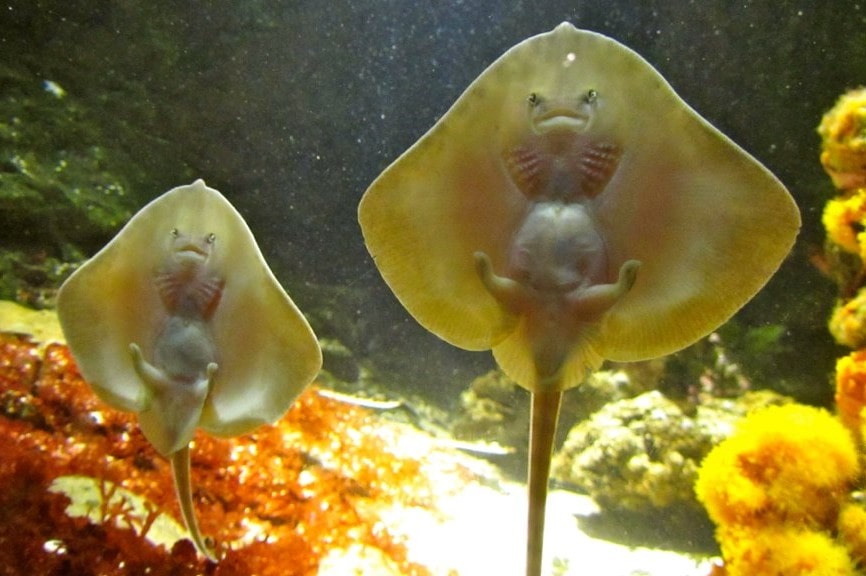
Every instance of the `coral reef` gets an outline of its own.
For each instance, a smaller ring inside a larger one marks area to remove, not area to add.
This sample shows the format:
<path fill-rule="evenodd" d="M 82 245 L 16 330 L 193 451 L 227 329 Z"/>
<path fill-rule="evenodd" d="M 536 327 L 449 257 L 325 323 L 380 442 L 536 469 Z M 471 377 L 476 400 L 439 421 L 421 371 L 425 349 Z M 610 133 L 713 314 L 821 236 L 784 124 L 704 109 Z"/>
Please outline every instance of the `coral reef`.
<path fill-rule="evenodd" d="M 837 524 L 837 530 L 840 538 L 846 545 L 853 559 L 857 562 L 859 566 L 866 566 L 866 511 L 862 502 L 849 502 L 843 505 L 838 517 Z M 858 499 L 862 500 L 862 496 Z"/>
<path fill-rule="evenodd" d="M 813 261 L 838 285 L 839 299 L 829 321 L 829 331 L 838 343 L 856 350 L 836 363 L 835 398 L 838 418 L 821 409 L 797 405 L 772 408 L 750 415 L 738 424 L 735 434 L 715 448 L 702 463 L 695 490 L 716 525 L 725 565 L 713 574 L 733 576 L 856 575 L 866 563 L 866 514 L 861 493 L 853 490 L 862 486 L 863 410 L 866 405 L 866 280 L 866 234 L 862 231 L 866 222 L 866 88 L 845 93 L 821 121 L 818 132 L 822 138 L 821 163 L 838 189 L 838 196 L 827 203 L 821 219 L 827 234 L 824 253 Z"/>
<path fill-rule="evenodd" d="M 862 440 L 861 431 L 863 420 L 862 410 L 866 404 L 866 350 L 857 350 L 846 356 L 839 358 L 836 365 L 836 387 L 835 398 L 838 415 L 843 424 L 849 429 L 855 438 Z"/>
<path fill-rule="evenodd" d="M 838 189 L 838 196 L 828 201 L 821 219 L 827 233 L 824 254 L 819 263 L 821 268 L 838 284 L 840 298 L 829 322 L 829 330 L 838 343 L 856 349 L 866 345 L 866 308 L 863 304 L 866 296 L 862 290 L 866 276 L 866 235 L 863 231 L 866 220 L 866 88 L 861 88 L 843 95 L 832 109 L 826 113 L 818 129 L 822 139 L 821 163 Z"/>
<path fill-rule="evenodd" d="M 821 409 L 795 404 L 772 407 L 754 413 L 739 422 L 733 435 L 714 449 L 704 460 L 696 487 L 698 496 L 715 522 L 725 526 L 734 524 L 752 526 L 788 521 L 808 526 L 825 526 L 836 514 L 859 472 L 858 455 L 850 434 L 835 417 Z"/>
<path fill-rule="evenodd" d="M 855 565 L 844 546 L 835 541 L 828 533 L 799 529 L 782 525 L 774 525 L 767 528 L 758 530 L 739 527 L 724 532 L 718 536 L 723 543 L 728 542 L 748 543 L 746 545 L 730 546 L 725 550 L 726 566 L 716 573 L 731 576 L 852 576 L 856 574 Z"/>
<path fill-rule="evenodd" d="M 789 404 L 754 412 L 738 423 L 734 434 L 715 448 L 702 463 L 695 488 L 698 497 L 717 526 L 717 536 L 725 562 L 725 573 L 730 576 L 799 575 L 854 575 L 855 560 L 849 556 L 846 535 L 855 532 L 864 517 L 855 510 L 841 515 L 860 472 L 858 452 L 849 430 L 836 418 L 824 410 L 796 404 Z M 845 526 L 836 533 L 836 525 Z"/>
<path fill-rule="evenodd" d="M 224 560 L 211 565 L 198 558 L 189 540 L 180 540 L 169 551 L 145 538 L 157 513 L 165 511 L 178 518 L 167 463 L 155 453 L 130 415 L 108 409 L 96 399 L 78 373 L 67 348 L 55 342 L 42 347 L 24 335 L 0 334 L 0 434 L 5 439 L 0 469 L 0 562 L 4 574 L 190 574 L 312 574 L 326 556 L 333 564 L 336 551 L 367 550 L 366 558 L 381 558 L 399 574 L 424 575 L 428 570 L 408 559 L 405 547 L 378 517 L 381 508 L 391 506 L 424 506 L 432 494 L 419 460 L 396 456 L 389 447 L 395 441 L 377 427 L 367 411 L 320 396 L 313 388 L 300 397 L 284 420 L 232 441 L 196 435 L 192 456 L 199 521 L 204 532 L 214 537 Z M 48 489 L 57 478 L 75 475 L 94 479 L 104 492 L 100 523 L 67 514 L 68 496 Z M 124 499 L 110 498 L 115 484 L 145 500 L 149 517 L 137 518 Z"/>
<path fill-rule="evenodd" d="M 492 442 L 513 449 L 515 468 L 519 468 L 519 476 L 523 475 L 529 436 L 529 395 L 499 369 L 494 369 L 474 379 L 468 388 L 460 394 L 460 409 L 450 430 L 457 439 Z M 591 373 L 588 380 L 563 397 L 556 444 L 560 444 L 570 426 L 587 418 L 593 413 L 610 402 L 622 399 L 636 394 L 634 380 L 623 370 L 604 370 Z"/>
<path fill-rule="evenodd" d="M 866 186 L 866 88 L 859 88 L 842 95 L 832 109 L 825 114 L 819 126 L 818 131 L 822 138 L 821 163 L 832 179 L 835 186 L 844 191 Z"/>
<path fill-rule="evenodd" d="M 607 405 L 588 419 L 572 428 L 561 451 L 556 454 L 553 465 L 553 478 L 575 485 L 590 495 L 603 508 L 616 511 L 647 512 L 676 505 L 686 505 L 697 510 L 693 487 L 699 463 L 712 447 L 729 435 L 736 420 L 754 407 L 782 403 L 787 399 L 770 392 L 750 392 L 737 400 L 709 399 L 698 406 L 693 416 L 684 413 L 680 406 L 658 392 L 654 391 Z"/>
<path fill-rule="evenodd" d="M 866 237 L 862 230 L 863 223 L 866 219 L 866 189 L 854 189 L 850 194 L 831 199 L 826 205 L 822 217 L 822 222 L 827 232 L 828 239 L 850 253 L 859 255 L 862 259 L 864 248 L 863 244 Z"/>
<path fill-rule="evenodd" d="M 866 325 L 863 321 L 866 316 L 866 292 L 860 291 L 852 298 L 837 305 L 833 311 L 828 326 L 830 332 L 838 344 L 855 349 L 866 347 Z"/>
<path fill-rule="evenodd" d="M 862 446 L 862 411 L 866 403 L 866 304 L 866 265 L 866 233 L 862 232 L 866 224 L 866 87 L 845 93 L 824 117 L 818 129 L 822 139 L 821 163 L 839 190 L 839 196 L 828 201 L 822 219 L 827 235 L 827 272 L 838 284 L 840 297 L 829 321 L 828 327 L 836 342 L 855 350 L 850 355 L 837 359 L 835 401 L 840 419 Z"/>
<path fill-rule="evenodd" d="M 500 370 L 492 370 L 472 380 L 467 389 L 460 394 L 460 410 L 453 424 L 453 432 L 455 437 L 468 440 L 476 440 L 481 438 L 514 448 L 523 447 L 527 443 L 529 422 L 528 396 L 519 387 Z"/>

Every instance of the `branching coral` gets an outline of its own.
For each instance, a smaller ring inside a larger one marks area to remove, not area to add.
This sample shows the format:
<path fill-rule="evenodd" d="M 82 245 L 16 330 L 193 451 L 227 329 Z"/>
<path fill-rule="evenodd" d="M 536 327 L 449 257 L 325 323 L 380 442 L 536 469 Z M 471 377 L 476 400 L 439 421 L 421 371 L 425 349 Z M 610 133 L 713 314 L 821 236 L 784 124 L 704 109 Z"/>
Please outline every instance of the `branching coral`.
<path fill-rule="evenodd" d="M 854 574 L 854 563 L 848 556 L 844 544 L 832 539 L 840 509 L 846 501 L 859 473 L 858 453 L 850 433 L 837 419 L 823 409 L 791 404 L 754 412 L 739 423 L 734 434 L 715 448 L 703 461 L 695 487 L 697 495 L 718 527 L 717 532 L 729 576 L 770 576 Z"/>
<path fill-rule="evenodd" d="M 127 506 L 105 506 L 105 521 L 96 524 L 66 515 L 67 498 L 48 489 L 58 476 L 81 475 L 117 485 L 144 498 L 151 506 L 179 518 L 167 465 L 142 437 L 132 416 L 110 410 L 98 401 L 77 372 L 66 347 L 54 343 L 41 352 L 37 344 L 24 337 L 0 333 L 0 437 L 4 438 L 0 466 L 0 560 L 4 574 L 125 574 L 136 573 L 184 575 L 287 574 L 314 574 L 321 559 L 336 550 L 360 546 L 375 550 L 402 574 L 425 575 L 429 571 L 408 559 L 406 549 L 378 518 L 380 507 L 424 505 L 431 491 L 417 459 L 395 457 L 386 444 L 388 440 L 366 410 L 322 397 L 314 389 L 304 394 L 278 425 L 261 427 L 255 434 L 227 441 L 196 435 L 192 461 L 202 530 L 215 536 L 226 556 L 218 565 L 203 563 L 187 540 L 179 541 L 170 552 L 142 537 L 148 517 L 134 524 L 137 530 L 122 527 L 111 516 L 131 513 Z"/>

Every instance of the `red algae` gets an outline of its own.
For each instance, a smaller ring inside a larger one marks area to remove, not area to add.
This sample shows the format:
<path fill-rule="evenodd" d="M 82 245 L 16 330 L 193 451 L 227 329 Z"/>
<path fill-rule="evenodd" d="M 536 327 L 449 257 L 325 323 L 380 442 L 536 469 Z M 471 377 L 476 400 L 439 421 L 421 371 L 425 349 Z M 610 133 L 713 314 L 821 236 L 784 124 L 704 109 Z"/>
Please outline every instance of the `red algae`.
<path fill-rule="evenodd" d="M 236 439 L 219 439 L 198 432 L 193 442 L 192 459 L 195 504 L 202 532 L 213 537 L 222 560 L 216 565 L 198 557 L 190 541 L 181 539 L 169 550 L 146 539 L 154 519 L 161 511 L 179 519 L 169 467 L 140 433 L 134 416 L 113 410 L 101 403 L 82 379 L 66 346 L 55 343 L 42 348 L 27 336 L 0 333 L 0 576 L 27 575 L 215 575 L 313 575 L 326 553 L 359 545 L 377 548 L 403 575 L 424 576 L 431 572 L 408 559 L 402 540 L 385 529 L 376 512 L 388 505 L 418 506 L 427 503 L 431 489 L 417 460 L 393 456 L 368 410 L 323 397 L 310 386 L 281 421 Z M 99 522 L 67 515 L 68 496 L 48 490 L 55 478 L 77 474 L 95 479 L 103 495 Z M 118 486 L 147 500 L 147 517 L 134 517 L 133 508 L 111 497 Z"/>

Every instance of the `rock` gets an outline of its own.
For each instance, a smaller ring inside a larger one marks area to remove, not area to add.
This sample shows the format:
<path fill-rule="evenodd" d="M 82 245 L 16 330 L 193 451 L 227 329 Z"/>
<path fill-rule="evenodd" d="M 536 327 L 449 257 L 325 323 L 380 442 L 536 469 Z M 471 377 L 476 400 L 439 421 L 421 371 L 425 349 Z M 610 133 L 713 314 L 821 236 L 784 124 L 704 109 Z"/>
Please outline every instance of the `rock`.
<path fill-rule="evenodd" d="M 452 432 L 455 437 L 464 440 L 494 442 L 514 449 L 515 453 L 524 460 L 528 443 L 530 408 L 530 395 L 498 369 L 492 370 L 473 380 L 468 389 L 460 394 L 461 410 L 453 425 Z M 631 378 L 622 370 L 609 371 L 603 370 L 591 374 L 586 382 L 564 393 L 560 416 L 559 436 L 561 441 L 571 425 L 588 417 L 607 403 L 633 395 Z"/>
<path fill-rule="evenodd" d="M 736 421 L 747 412 L 758 407 L 788 402 L 785 397 L 766 391 L 748 393 L 738 399 L 710 399 L 696 408 L 694 416 L 689 416 L 676 404 L 656 390 L 631 399 L 618 401 L 604 407 L 587 420 L 571 429 L 563 447 L 554 457 L 552 474 L 554 478 L 572 485 L 589 494 L 604 509 L 618 511 L 645 512 L 677 505 L 699 508 L 692 489 L 700 462 L 712 447 L 730 434 Z"/>

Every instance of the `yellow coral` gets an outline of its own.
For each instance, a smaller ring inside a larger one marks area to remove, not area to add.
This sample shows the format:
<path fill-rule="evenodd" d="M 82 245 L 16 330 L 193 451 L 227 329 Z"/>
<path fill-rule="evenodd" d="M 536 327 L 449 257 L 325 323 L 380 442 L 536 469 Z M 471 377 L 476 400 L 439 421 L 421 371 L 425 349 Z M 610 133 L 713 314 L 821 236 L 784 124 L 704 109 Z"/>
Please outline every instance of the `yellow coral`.
<path fill-rule="evenodd" d="M 859 438 L 861 433 L 862 420 L 861 413 L 866 403 L 866 350 L 859 350 L 837 360 L 836 367 L 836 386 L 835 399 L 839 416 L 843 424 Z"/>
<path fill-rule="evenodd" d="M 851 435 L 839 421 L 824 410 L 795 404 L 769 408 L 753 413 L 740 422 L 734 434 L 711 451 L 702 464 L 696 484 L 696 493 L 714 521 L 723 528 L 736 525 L 755 528 L 785 521 L 802 528 L 827 526 L 834 523 L 835 515 L 859 471 L 858 457 Z"/>
<path fill-rule="evenodd" d="M 866 188 L 858 188 L 848 195 L 830 200 L 826 205 L 822 217 L 822 222 L 827 232 L 828 238 L 833 242 L 848 252 L 860 255 L 862 259 L 866 251 L 866 236 L 863 231 L 866 220 Z"/>
<path fill-rule="evenodd" d="M 866 344 L 866 291 L 861 290 L 854 298 L 842 304 L 837 305 L 832 314 L 827 327 L 837 343 L 852 348 L 863 348 Z"/>
<path fill-rule="evenodd" d="M 845 544 L 853 558 L 862 565 L 866 565 L 866 510 L 860 504 L 854 503 L 847 503 L 841 510 L 837 522 L 837 528 L 839 537 Z"/>
<path fill-rule="evenodd" d="M 831 110 L 825 114 L 819 126 L 818 131 L 822 138 L 821 162 L 837 187 L 846 190 L 866 185 L 866 88 L 859 88 L 843 95 Z"/>
<path fill-rule="evenodd" d="M 720 538 L 727 576 L 852 576 L 856 574 L 855 567 L 845 548 L 836 542 L 826 533 L 820 531 L 804 530 L 785 525 L 778 525 L 760 529 L 735 526 L 720 530 Z"/>

